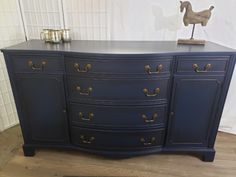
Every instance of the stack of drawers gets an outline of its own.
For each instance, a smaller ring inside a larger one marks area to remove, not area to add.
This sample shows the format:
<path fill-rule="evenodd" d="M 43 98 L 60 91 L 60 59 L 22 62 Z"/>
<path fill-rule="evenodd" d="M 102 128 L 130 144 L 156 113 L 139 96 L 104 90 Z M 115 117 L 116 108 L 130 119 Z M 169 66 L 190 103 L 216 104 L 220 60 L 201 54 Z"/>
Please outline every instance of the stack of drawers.
<path fill-rule="evenodd" d="M 36 148 L 45 147 L 57 147 L 78 149 L 99 154 L 117 157 L 129 156 L 162 152 L 180 152 L 197 154 L 205 161 L 213 161 L 215 156 L 214 144 L 225 101 L 236 60 L 236 51 L 207 41 L 205 46 L 176 45 L 176 41 L 73 41 L 67 45 L 62 44 L 54 45 L 47 44 L 39 40 L 31 40 L 3 50 L 21 126 L 24 142 L 23 148 L 25 156 L 34 156 Z"/>
<path fill-rule="evenodd" d="M 118 58 L 112 58 L 112 55 L 106 55 L 102 57 L 81 55 L 68 56 L 65 55 L 67 88 L 68 97 L 71 137 L 72 143 L 77 146 L 97 150 L 123 150 L 127 151 L 132 150 L 140 150 L 149 148 L 153 148 L 157 149 L 163 145 L 166 132 L 167 115 L 169 102 L 172 65 L 172 57 L 148 57 L 142 58 L 142 54 L 136 58 L 134 57 L 121 56 Z"/>

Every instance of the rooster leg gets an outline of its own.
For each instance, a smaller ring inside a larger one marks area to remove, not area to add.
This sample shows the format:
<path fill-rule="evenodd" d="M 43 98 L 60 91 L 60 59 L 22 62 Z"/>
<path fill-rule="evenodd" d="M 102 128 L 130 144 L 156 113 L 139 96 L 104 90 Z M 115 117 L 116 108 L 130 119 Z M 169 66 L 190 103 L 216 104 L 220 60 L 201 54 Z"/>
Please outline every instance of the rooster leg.
<path fill-rule="evenodd" d="M 194 37 L 193 39 L 195 28 L 195 24 L 193 24 L 192 32 L 190 40 L 191 38 L 193 41 Z"/>

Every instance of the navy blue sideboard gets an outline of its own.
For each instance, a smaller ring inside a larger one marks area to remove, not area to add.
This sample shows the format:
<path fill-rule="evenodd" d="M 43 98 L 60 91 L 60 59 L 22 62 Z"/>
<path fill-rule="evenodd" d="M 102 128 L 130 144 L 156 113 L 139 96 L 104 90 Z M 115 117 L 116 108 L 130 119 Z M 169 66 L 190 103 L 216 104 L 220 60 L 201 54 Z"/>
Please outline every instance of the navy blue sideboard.
<path fill-rule="evenodd" d="M 36 148 L 45 147 L 52 147 L 76 149 L 112 157 L 125 157 L 162 152 L 176 152 L 197 154 L 205 161 L 213 161 L 215 154 L 214 145 L 221 116 L 235 63 L 236 52 L 231 49 L 209 42 L 204 46 L 194 46 L 178 45 L 173 41 L 87 41 L 75 41 L 63 44 L 48 44 L 38 40 L 32 40 L 2 50 L 4 54 L 24 139 L 23 149 L 25 156 L 34 156 Z"/>

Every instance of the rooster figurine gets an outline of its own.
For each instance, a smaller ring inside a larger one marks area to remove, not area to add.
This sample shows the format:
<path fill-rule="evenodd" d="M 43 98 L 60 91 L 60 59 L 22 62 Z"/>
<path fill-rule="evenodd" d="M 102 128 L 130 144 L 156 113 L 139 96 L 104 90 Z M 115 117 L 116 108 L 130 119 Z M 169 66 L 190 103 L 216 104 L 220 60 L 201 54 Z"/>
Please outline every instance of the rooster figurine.
<path fill-rule="evenodd" d="M 211 12 L 214 8 L 214 6 L 211 6 L 209 9 L 201 11 L 202 12 L 195 12 L 192 10 L 192 6 L 190 2 L 188 1 L 183 1 L 185 2 L 180 1 L 180 12 L 182 13 L 184 10 L 185 8 L 185 12 L 183 20 L 185 26 L 188 26 L 189 24 L 193 24 L 192 34 L 190 39 L 184 40 L 186 39 L 182 39 L 178 40 L 178 44 L 205 44 L 205 40 L 196 40 L 193 38 L 195 29 L 195 25 L 197 24 L 201 24 L 202 26 L 206 26 L 210 18 L 212 13 Z"/>

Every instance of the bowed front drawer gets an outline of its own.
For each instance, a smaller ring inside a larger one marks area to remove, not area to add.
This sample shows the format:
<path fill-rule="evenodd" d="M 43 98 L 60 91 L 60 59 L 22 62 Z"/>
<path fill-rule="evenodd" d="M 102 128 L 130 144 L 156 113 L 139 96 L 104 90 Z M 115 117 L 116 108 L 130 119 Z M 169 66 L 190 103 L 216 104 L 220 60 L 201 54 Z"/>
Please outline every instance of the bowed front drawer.
<path fill-rule="evenodd" d="M 71 127 L 71 133 L 72 143 L 76 145 L 78 145 L 82 147 L 88 147 L 96 149 L 115 149 L 119 150 L 120 149 L 141 149 L 151 147 L 157 147 L 157 146 L 161 147 L 163 144 L 164 133 L 164 129 L 159 129 L 144 131 L 121 131 L 97 130 L 82 128 L 75 127 Z"/>
<path fill-rule="evenodd" d="M 146 106 L 104 106 L 98 105 L 76 104 L 70 104 L 70 117 L 73 125 L 92 127 L 104 127 L 109 128 L 107 127 L 118 128 L 127 128 L 131 129 L 138 128 L 144 128 L 156 126 L 160 126 L 164 127 L 167 119 L 167 109 L 166 105 Z"/>
<path fill-rule="evenodd" d="M 139 57 L 129 58 L 121 57 L 112 59 L 111 57 L 97 58 L 72 57 L 67 57 L 65 58 L 66 66 L 66 72 L 72 74 L 120 74 L 127 75 L 125 74 L 138 75 L 155 75 L 153 76 L 164 74 L 169 74 L 171 69 L 171 65 L 172 57 L 146 57 L 140 58 L 140 55 Z"/>
<path fill-rule="evenodd" d="M 68 77 L 68 81 L 69 95 L 71 101 L 78 102 L 91 100 L 106 101 L 114 101 L 131 102 L 143 100 L 158 101 L 167 101 L 168 97 L 169 83 L 169 78 L 159 78 L 146 80 L 142 79 L 104 79 L 86 78 L 74 77 L 70 76 L 72 77 Z"/>

